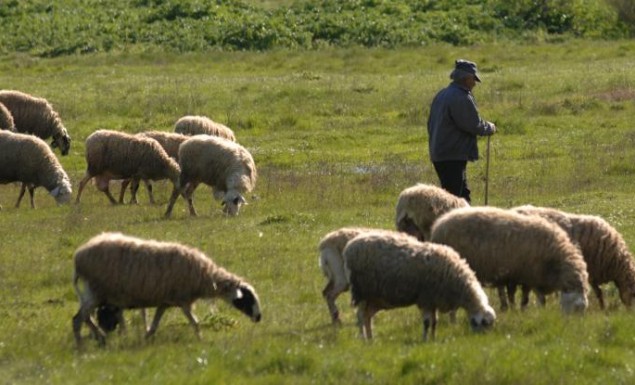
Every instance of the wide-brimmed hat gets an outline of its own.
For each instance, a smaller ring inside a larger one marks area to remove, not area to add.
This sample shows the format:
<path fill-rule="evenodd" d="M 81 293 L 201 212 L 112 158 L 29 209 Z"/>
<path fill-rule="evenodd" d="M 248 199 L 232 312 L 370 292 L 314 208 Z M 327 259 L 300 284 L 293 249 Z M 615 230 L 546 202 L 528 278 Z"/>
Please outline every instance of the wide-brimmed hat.
<path fill-rule="evenodd" d="M 455 67 L 453 71 L 450 76 L 453 79 L 459 79 L 463 78 L 465 74 L 470 74 L 474 76 L 476 81 L 481 82 L 481 80 L 478 75 L 477 65 L 473 62 L 461 59 L 455 60 Z"/>

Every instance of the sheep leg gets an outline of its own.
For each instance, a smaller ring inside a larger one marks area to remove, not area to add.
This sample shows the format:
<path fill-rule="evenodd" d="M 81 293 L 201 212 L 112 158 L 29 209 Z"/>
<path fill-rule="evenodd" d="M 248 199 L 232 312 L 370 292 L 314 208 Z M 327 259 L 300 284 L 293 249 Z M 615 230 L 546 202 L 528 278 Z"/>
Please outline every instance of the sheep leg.
<path fill-rule="evenodd" d="M 516 284 L 508 283 L 506 287 L 507 293 L 507 299 L 509 303 L 509 307 L 512 308 L 515 306 L 515 297 L 517 288 Z"/>
<path fill-rule="evenodd" d="M 360 330 L 360 336 L 367 340 L 372 340 L 372 318 L 377 311 L 376 309 L 372 308 L 368 305 L 366 301 L 362 301 L 358 307 L 357 314 L 358 322 Z"/>
<path fill-rule="evenodd" d="M 144 183 L 146 187 L 148 193 L 150 204 L 154 205 L 156 203 L 154 199 L 153 192 L 153 188 L 151 182 L 147 180 L 144 180 Z"/>
<path fill-rule="evenodd" d="M 185 305 L 181 306 L 181 309 L 184 314 L 194 329 L 194 331 L 196 335 L 199 340 L 201 339 L 199 327 L 197 318 L 196 318 L 192 312 L 192 308 L 191 304 L 187 304 L 189 305 Z"/>
<path fill-rule="evenodd" d="M 32 209 L 36 208 L 35 207 L 34 198 L 35 185 L 29 185 L 27 186 L 28 190 L 30 199 L 30 204 Z"/>
<path fill-rule="evenodd" d="M 165 312 L 166 308 L 165 306 L 158 306 L 155 312 L 155 314 L 152 323 L 150 327 L 147 331 L 144 338 L 148 338 L 152 336 L 156 331 L 159 325 L 161 317 L 162 317 L 164 312 Z"/>
<path fill-rule="evenodd" d="M 92 179 L 92 176 L 87 172 L 84 177 L 80 182 L 78 190 L 78 194 L 76 198 L 76 202 L 74 203 L 78 204 L 80 202 L 80 198 L 83 190 L 87 182 L 91 179 Z"/>
<path fill-rule="evenodd" d="M 77 345 L 79 346 L 81 342 L 81 337 L 80 332 L 82 323 L 86 323 L 91 330 L 92 335 L 95 337 L 100 345 L 105 345 L 105 335 L 102 330 L 97 327 L 92 321 L 90 316 L 95 307 L 96 306 L 92 303 L 85 303 L 80 306 L 80 308 L 72 320 L 73 330 L 74 335 Z"/>
<path fill-rule="evenodd" d="M 140 310 L 140 314 L 142 319 L 143 325 L 144 330 L 148 330 L 146 314 L 146 312 L 145 308 L 141 308 Z"/>
<path fill-rule="evenodd" d="M 524 284 L 521 289 L 522 289 L 521 304 L 521 309 L 524 310 L 528 306 L 529 300 L 529 295 L 532 289 L 526 286 Z M 544 301 L 543 304 L 544 306 Z"/>
<path fill-rule="evenodd" d="M 169 218 L 171 215 L 173 207 L 176 201 L 176 200 L 180 194 L 179 188 L 175 186 L 170 197 L 166 211 L 164 215 L 165 218 Z"/>
<path fill-rule="evenodd" d="M 423 320 L 423 340 L 426 341 L 428 340 L 428 331 L 430 331 L 430 338 L 434 340 L 437 321 L 436 310 L 427 310 L 421 309 Z"/>
<path fill-rule="evenodd" d="M 139 179 L 135 178 L 132 179 L 131 190 L 131 197 L 130 204 L 138 204 L 137 196 L 136 196 L 139 186 Z"/>
<path fill-rule="evenodd" d="M 118 199 L 119 204 L 123 204 L 124 202 L 125 192 L 130 182 L 130 180 L 128 179 L 126 179 L 122 181 L 121 186 L 119 197 L 119 201 Z"/>
<path fill-rule="evenodd" d="M 596 284 L 592 284 L 591 286 L 598 300 L 600 309 L 604 310 L 605 309 L 605 305 L 603 295 L 602 289 Z"/>
<path fill-rule="evenodd" d="M 503 285 L 499 285 L 496 287 L 500 302 L 501 311 L 507 311 L 508 307 L 507 299 L 505 291 L 505 286 Z"/>
<path fill-rule="evenodd" d="M 332 319 L 332 324 L 336 325 L 342 324 L 339 318 L 339 311 L 336 305 L 335 300 L 339 292 L 336 293 L 334 290 L 334 281 L 329 281 L 322 291 L 322 294 L 325 299 Z"/>
<path fill-rule="evenodd" d="M 26 191 L 26 184 L 22 182 L 20 192 L 16 203 L 15 206 L 15 208 L 19 208 L 21 201 Z"/>
<path fill-rule="evenodd" d="M 194 207 L 193 202 L 193 194 L 199 183 L 189 182 L 185 187 L 184 191 L 184 195 L 186 198 L 188 204 L 189 210 L 191 216 L 197 216 L 197 213 Z"/>

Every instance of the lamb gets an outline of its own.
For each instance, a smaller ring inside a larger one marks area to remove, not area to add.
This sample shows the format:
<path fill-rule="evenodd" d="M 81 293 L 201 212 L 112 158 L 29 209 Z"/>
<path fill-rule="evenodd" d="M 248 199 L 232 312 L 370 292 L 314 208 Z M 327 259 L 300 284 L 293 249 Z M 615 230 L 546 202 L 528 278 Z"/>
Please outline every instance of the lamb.
<path fill-rule="evenodd" d="M 237 143 L 218 137 L 203 135 L 199 135 L 191 138 L 182 143 L 179 149 L 179 162 L 181 169 L 181 173 L 179 181 L 183 195 L 188 202 L 190 215 L 197 216 L 192 199 L 193 192 L 201 182 L 213 187 L 215 199 L 222 199 L 223 210 L 226 214 L 234 216 L 238 214 L 241 207 L 246 201 L 242 194 L 252 191 L 256 184 L 257 173 L 254 161 L 247 149 Z M 180 192 L 175 186 L 164 217 L 170 217 L 175 202 Z"/>
<path fill-rule="evenodd" d="M 51 146 L 54 148 L 59 147 L 62 155 L 67 155 L 70 149 L 71 143 L 71 138 L 63 124 L 58 114 L 46 99 L 33 96 L 19 91 L 9 90 L 2 90 L 0 93 L 0 101 L 10 112 L 13 118 L 16 130 L 20 132 L 34 135 L 42 139 L 52 138 Z"/>
<path fill-rule="evenodd" d="M 606 308 L 601 285 L 612 281 L 618 289 L 622 303 L 627 307 L 631 307 L 635 293 L 635 262 L 621 234 L 605 220 L 598 216 L 567 213 L 556 209 L 526 205 L 513 208 L 513 210 L 527 215 L 538 215 L 555 222 L 567 232 L 572 240 L 580 249 L 587 265 L 589 283 L 597 298 L 601 310 Z M 527 303 L 527 293 L 523 293 L 523 303 Z"/>
<path fill-rule="evenodd" d="M 180 144 L 190 137 L 181 134 L 161 131 L 147 131 L 136 134 L 138 136 L 156 140 L 171 158 L 178 162 L 178 151 Z M 124 195 L 127 187 L 132 180 L 128 179 L 122 182 L 118 203 L 123 204 L 124 202 Z M 150 182 L 144 179 L 144 182 L 148 191 L 150 203 L 155 204 L 154 197 L 152 193 L 152 186 Z M 136 192 L 138 188 L 138 184 L 133 181 L 132 189 Z"/>
<path fill-rule="evenodd" d="M 527 216 L 507 210 L 491 207 L 468 208 L 454 209 L 440 217 L 434 224 L 431 231 L 431 241 L 451 246 L 465 259 L 483 284 L 491 284 L 498 287 L 519 284 L 535 290 L 542 294 L 548 294 L 555 291 L 561 291 L 561 308 L 566 313 L 585 310 L 587 306 L 587 283 L 588 275 L 582 254 L 560 227 L 542 218 L 535 216 Z"/>
<path fill-rule="evenodd" d="M 152 180 L 168 179 L 178 188 L 180 169 L 176 161 L 169 156 L 156 140 L 109 130 L 99 130 L 88 136 L 85 143 L 86 151 L 87 170 L 84 177 L 80 182 L 76 203 L 80 202 L 82 192 L 87 182 L 94 177 L 99 190 L 105 193 L 112 204 L 118 204 L 109 190 L 109 181 L 115 179 L 132 179 L 137 181 L 141 179 Z M 136 189 L 132 190 L 132 200 L 136 203 Z"/>
<path fill-rule="evenodd" d="M 234 132 L 228 127 L 212 120 L 205 116 L 195 116 L 187 115 L 189 116 L 184 116 L 177 120 L 175 125 L 174 132 L 186 135 L 196 135 L 205 134 L 224 138 L 231 141 L 236 141 Z"/>
<path fill-rule="evenodd" d="M 14 132 L 16 131 L 15 125 L 12 114 L 10 112 L 4 104 L 0 103 L 0 130 L 6 130 Z"/>
<path fill-rule="evenodd" d="M 338 296 L 349 289 L 349 283 L 345 274 L 344 259 L 342 255 L 343 250 L 347 243 L 353 238 L 362 233 L 379 230 L 361 227 L 344 227 L 326 234 L 321 240 L 318 247 L 320 253 L 319 260 L 319 265 L 324 275 L 328 281 L 322 292 L 322 294 L 326 301 L 333 324 L 340 324 L 339 311 L 335 302 Z"/>
<path fill-rule="evenodd" d="M 399 196 L 396 208 L 396 229 L 414 236 L 421 241 L 430 240 L 430 228 L 435 220 L 441 215 L 453 209 L 470 206 L 467 201 L 454 195 L 439 187 L 432 185 L 419 183 L 402 191 Z"/>
<path fill-rule="evenodd" d="M 200 334 L 197 319 L 192 313 L 193 302 L 201 298 L 215 298 L 220 297 L 249 317 L 253 322 L 259 322 L 261 318 L 260 302 L 254 288 L 242 278 L 231 273 L 216 264 L 201 251 L 181 244 L 142 239 L 118 233 L 103 233 L 94 237 L 77 249 L 74 255 L 74 269 L 73 284 L 80 302 L 79 310 L 72 319 L 73 331 L 77 344 L 81 343 L 81 326 L 85 322 L 101 345 L 105 344 L 105 333 L 91 321 L 91 313 L 98 307 L 108 305 L 120 309 L 156 307 L 154 318 L 146 333 L 146 339 L 155 333 L 165 310 L 170 307 L 180 307 L 199 338 Z M 84 283 L 80 289 L 80 281 Z"/>
<path fill-rule="evenodd" d="M 349 241 L 344 250 L 347 274 L 351 287 L 353 303 L 358 309 L 357 313 L 361 336 L 367 339 L 372 339 L 371 319 L 379 310 L 416 305 L 423 314 L 423 338 L 427 341 L 429 329 L 430 335 L 434 339 L 437 319 L 436 311 L 445 312 L 463 308 L 468 312 L 471 326 L 475 330 L 482 330 L 493 325 L 496 318 L 495 312 L 488 302 L 488 298 L 473 272 L 468 265 L 452 248 L 442 245 L 418 241 L 414 238 L 402 233 L 374 232 L 364 232 Z"/>
<path fill-rule="evenodd" d="M 41 186 L 47 189 L 54 198 L 58 204 L 65 204 L 70 200 L 72 193 L 71 183 L 67 174 L 49 146 L 42 140 L 34 136 L 8 131 L 0 131 L 0 184 L 15 182 L 20 182 L 24 185 L 28 186 L 32 201 L 35 188 Z"/>

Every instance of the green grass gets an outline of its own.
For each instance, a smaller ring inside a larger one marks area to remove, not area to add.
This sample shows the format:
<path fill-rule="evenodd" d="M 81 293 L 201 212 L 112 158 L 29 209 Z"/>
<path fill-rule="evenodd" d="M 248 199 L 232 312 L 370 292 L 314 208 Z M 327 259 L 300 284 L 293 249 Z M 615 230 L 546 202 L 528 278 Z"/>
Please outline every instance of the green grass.
<path fill-rule="evenodd" d="M 175 121 L 184 114 L 205 114 L 234 128 L 239 141 L 253 153 L 260 177 L 248 204 L 237 218 L 225 218 L 207 187 L 197 189 L 195 203 L 201 217 L 189 219 L 184 201 L 178 200 L 172 220 L 161 219 L 170 188 L 166 182 L 156 184 L 157 207 L 149 205 L 145 191 L 139 191 L 140 206 L 112 206 L 91 184 L 84 191 L 81 204 L 57 207 L 43 189 L 36 190 L 37 209 L 13 209 L 19 186 L 0 185 L 0 235 L 0 384 L 137 383 L 299 384 L 322 383 L 406 384 L 467 383 L 494 384 L 632 384 L 635 341 L 632 334 L 632 315 L 621 306 L 614 286 L 606 287 L 609 309 L 601 313 L 594 298 L 585 317 L 563 317 L 553 297 L 544 310 L 531 305 L 528 311 L 502 314 L 492 332 L 472 335 L 462 312 L 454 326 L 442 314 L 435 342 L 422 343 L 420 315 L 413 307 L 379 313 L 375 321 L 375 340 L 369 344 L 358 339 L 348 292 L 338 299 L 345 326 L 333 330 L 320 292 L 325 282 L 317 266 L 317 242 L 327 232 L 347 224 L 391 228 L 398 192 L 417 182 L 438 183 L 427 156 L 426 116 L 433 93 L 447 84 L 453 60 L 460 57 L 476 61 L 484 76 L 475 93 L 483 117 L 496 121 L 500 132 L 491 139 L 490 204 L 505 207 L 527 203 L 551 206 L 575 212 L 602 215 L 621 231 L 630 246 L 635 240 L 632 199 L 635 152 L 633 56 L 635 45 L 632 41 L 606 42 L 573 41 L 555 45 L 494 44 L 468 47 L 437 45 L 414 49 L 327 49 L 319 51 L 224 52 L 180 55 L 156 52 L 107 54 L 41 59 L 16 54 L 0 57 L 0 84 L 48 98 L 59 112 L 74 140 L 69 157 L 60 158 L 76 189 L 85 168 L 83 140 L 99 127 L 134 132 L 150 129 L 171 130 Z M 154 339 L 143 341 L 139 313 L 130 310 L 128 335 L 111 335 L 104 350 L 88 339 L 83 350 L 76 351 L 70 325 L 78 304 L 71 283 L 73 250 L 100 231 L 118 231 L 142 237 L 182 242 L 202 249 L 218 263 L 247 278 L 257 290 L 263 303 L 263 322 L 255 325 L 224 303 L 199 302 L 195 312 L 202 321 L 202 341 L 198 341 L 179 310 L 168 311 Z M 484 160 L 467 167 L 475 204 L 483 204 Z M 493 291 L 487 290 L 496 308 L 498 303 Z"/>

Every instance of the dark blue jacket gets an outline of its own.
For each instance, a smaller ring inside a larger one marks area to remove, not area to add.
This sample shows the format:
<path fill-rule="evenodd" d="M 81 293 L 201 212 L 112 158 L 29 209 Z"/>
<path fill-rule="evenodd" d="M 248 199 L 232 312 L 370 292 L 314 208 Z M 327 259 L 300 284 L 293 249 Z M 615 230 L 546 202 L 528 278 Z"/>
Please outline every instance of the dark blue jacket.
<path fill-rule="evenodd" d="M 473 161 L 478 159 L 477 135 L 492 135 L 492 128 L 489 123 L 480 118 L 475 100 L 471 92 L 460 84 L 453 82 L 447 87 L 438 92 L 432 102 L 428 121 L 429 149 L 430 158 L 433 162 L 455 160 Z"/>

